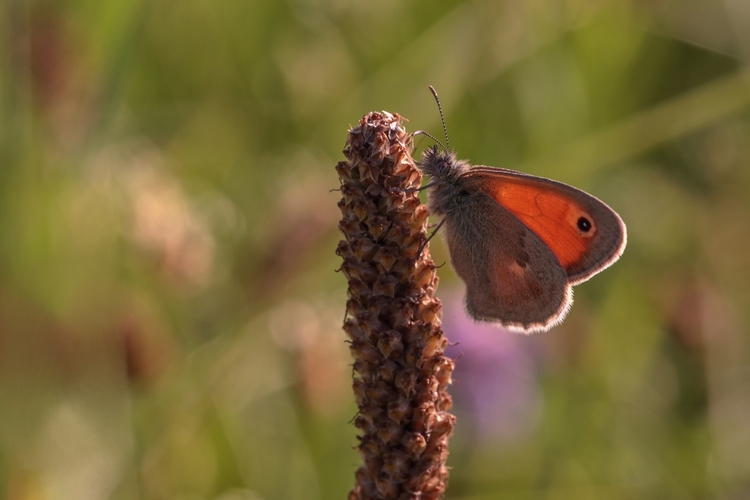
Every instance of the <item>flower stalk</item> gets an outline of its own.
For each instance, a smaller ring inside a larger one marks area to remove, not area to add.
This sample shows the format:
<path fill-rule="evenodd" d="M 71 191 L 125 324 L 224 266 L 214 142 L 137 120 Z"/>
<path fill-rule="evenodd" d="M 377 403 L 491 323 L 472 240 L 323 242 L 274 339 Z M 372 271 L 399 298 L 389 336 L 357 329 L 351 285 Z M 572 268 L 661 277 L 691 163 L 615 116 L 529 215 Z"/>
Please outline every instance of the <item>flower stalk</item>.
<path fill-rule="evenodd" d="M 452 404 L 448 389 L 454 362 L 442 354 L 447 343 L 441 328 L 441 303 L 434 295 L 438 280 L 426 241 L 427 209 L 415 193 L 423 177 L 411 155 L 413 138 L 405 132 L 400 115 L 374 111 L 363 117 L 358 126 L 350 130 L 344 152 L 347 159 L 336 166 L 341 183 L 342 198 L 338 205 L 343 215 L 339 226 L 345 238 L 338 244 L 337 253 L 344 260 L 341 269 L 349 281 L 344 329 L 348 336 L 353 357 L 353 387 L 358 410 L 354 423 L 360 433 L 358 447 L 363 463 L 354 476 L 356 483 L 349 496 L 351 500 L 441 499 L 444 495 L 448 473 L 445 463 L 448 455 L 448 443 L 456 418 L 448 412 Z"/>

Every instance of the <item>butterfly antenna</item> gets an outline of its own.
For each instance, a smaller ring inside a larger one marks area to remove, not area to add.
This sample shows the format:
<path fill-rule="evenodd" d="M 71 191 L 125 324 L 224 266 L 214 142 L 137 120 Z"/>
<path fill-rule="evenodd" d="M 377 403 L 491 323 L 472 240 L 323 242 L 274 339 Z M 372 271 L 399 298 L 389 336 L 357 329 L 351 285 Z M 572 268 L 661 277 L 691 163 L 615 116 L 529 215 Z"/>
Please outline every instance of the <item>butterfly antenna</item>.
<path fill-rule="evenodd" d="M 446 144 L 448 146 L 445 150 L 450 150 L 450 146 L 448 136 L 446 124 L 441 104 L 437 93 L 434 87 L 430 84 L 429 88 L 433 95 L 437 104 L 439 111 L 444 132 Z"/>
<path fill-rule="evenodd" d="M 431 134 L 423 130 L 419 130 L 414 132 L 412 135 L 415 136 L 420 135 L 424 135 L 430 138 L 438 144 L 443 148 L 443 150 L 447 151 L 445 144 L 444 144 L 438 139 Z"/>

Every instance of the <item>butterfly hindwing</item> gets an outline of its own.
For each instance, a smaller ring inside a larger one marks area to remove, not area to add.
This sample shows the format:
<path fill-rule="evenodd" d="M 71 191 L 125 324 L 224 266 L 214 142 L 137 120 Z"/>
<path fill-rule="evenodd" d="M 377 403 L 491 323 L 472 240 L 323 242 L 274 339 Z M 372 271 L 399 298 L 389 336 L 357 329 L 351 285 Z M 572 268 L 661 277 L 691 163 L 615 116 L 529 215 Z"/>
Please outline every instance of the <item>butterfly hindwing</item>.
<path fill-rule="evenodd" d="M 513 214 L 501 206 L 491 197 L 480 191 L 467 194 L 454 211 L 446 216 L 446 238 L 456 272 L 467 284 L 466 304 L 468 312 L 477 319 L 501 324 L 508 327 L 529 332 L 547 329 L 562 320 L 571 302 L 571 294 L 566 273 L 551 250 Z M 472 212 L 471 217 L 462 216 L 464 210 Z"/>

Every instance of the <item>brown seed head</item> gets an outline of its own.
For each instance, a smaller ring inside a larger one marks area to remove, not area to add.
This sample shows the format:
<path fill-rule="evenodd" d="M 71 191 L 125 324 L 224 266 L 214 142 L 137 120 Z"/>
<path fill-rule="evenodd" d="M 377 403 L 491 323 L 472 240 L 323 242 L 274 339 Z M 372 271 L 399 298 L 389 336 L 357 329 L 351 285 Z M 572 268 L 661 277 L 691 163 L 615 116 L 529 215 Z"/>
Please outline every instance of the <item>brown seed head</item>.
<path fill-rule="evenodd" d="M 413 138 L 403 129 L 401 117 L 385 112 L 373 112 L 363 117 L 358 126 L 350 130 L 344 152 L 348 160 L 335 165 L 341 184 L 342 198 L 338 205 L 343 215 L 338 228 L 345 234 L 336 251 L 343 261 L 341 270 L 348 280 L 348 296 L 344 329 L 350 341 L 354 375 L 353 387 L 359 412 L 353 423 L 360 432 L 358 449 L 364 462 L 355 475 L 356 485 L 348 497 L 352 500 L 379 499 L 442 499 L 448 474 L 445 464 L 448 455 L 447 446 L 456 418 L 447 412 L 452 403 L 447 391 L 454 363 L 443 355 L 446 342 L 441 329 L 441 304 L 434 294 L 438 281 L 428 245 L 419 252 L 426 239 L 427 208 L 419 201 L 416 191 L 423 177 L 411 156 Z"/>

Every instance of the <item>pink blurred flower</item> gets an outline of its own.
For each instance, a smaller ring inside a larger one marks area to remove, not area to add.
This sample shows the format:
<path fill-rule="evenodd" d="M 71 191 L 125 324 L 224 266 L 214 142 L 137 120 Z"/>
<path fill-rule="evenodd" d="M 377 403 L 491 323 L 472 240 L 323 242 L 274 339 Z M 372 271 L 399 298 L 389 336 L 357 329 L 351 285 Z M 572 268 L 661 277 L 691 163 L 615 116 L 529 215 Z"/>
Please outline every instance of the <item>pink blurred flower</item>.
<path fill-rule="evenodd" d="M 443 328 L 452 345 L 446 350 L 446 354 L 456 361 L 452 391 L 456 412 L 462 421 L 458 428 L 467 429 L 466 419 L 471 419 L 475 432 L 475 439 L 511 442 L 523 440 L 538 424 L 542 412 L 534 354 L 536 343 L 532 338 L 484 323 L 478 323 L 467 315 L 461 296 L 453 293 L 443 298 L 444 307 Z"/>

